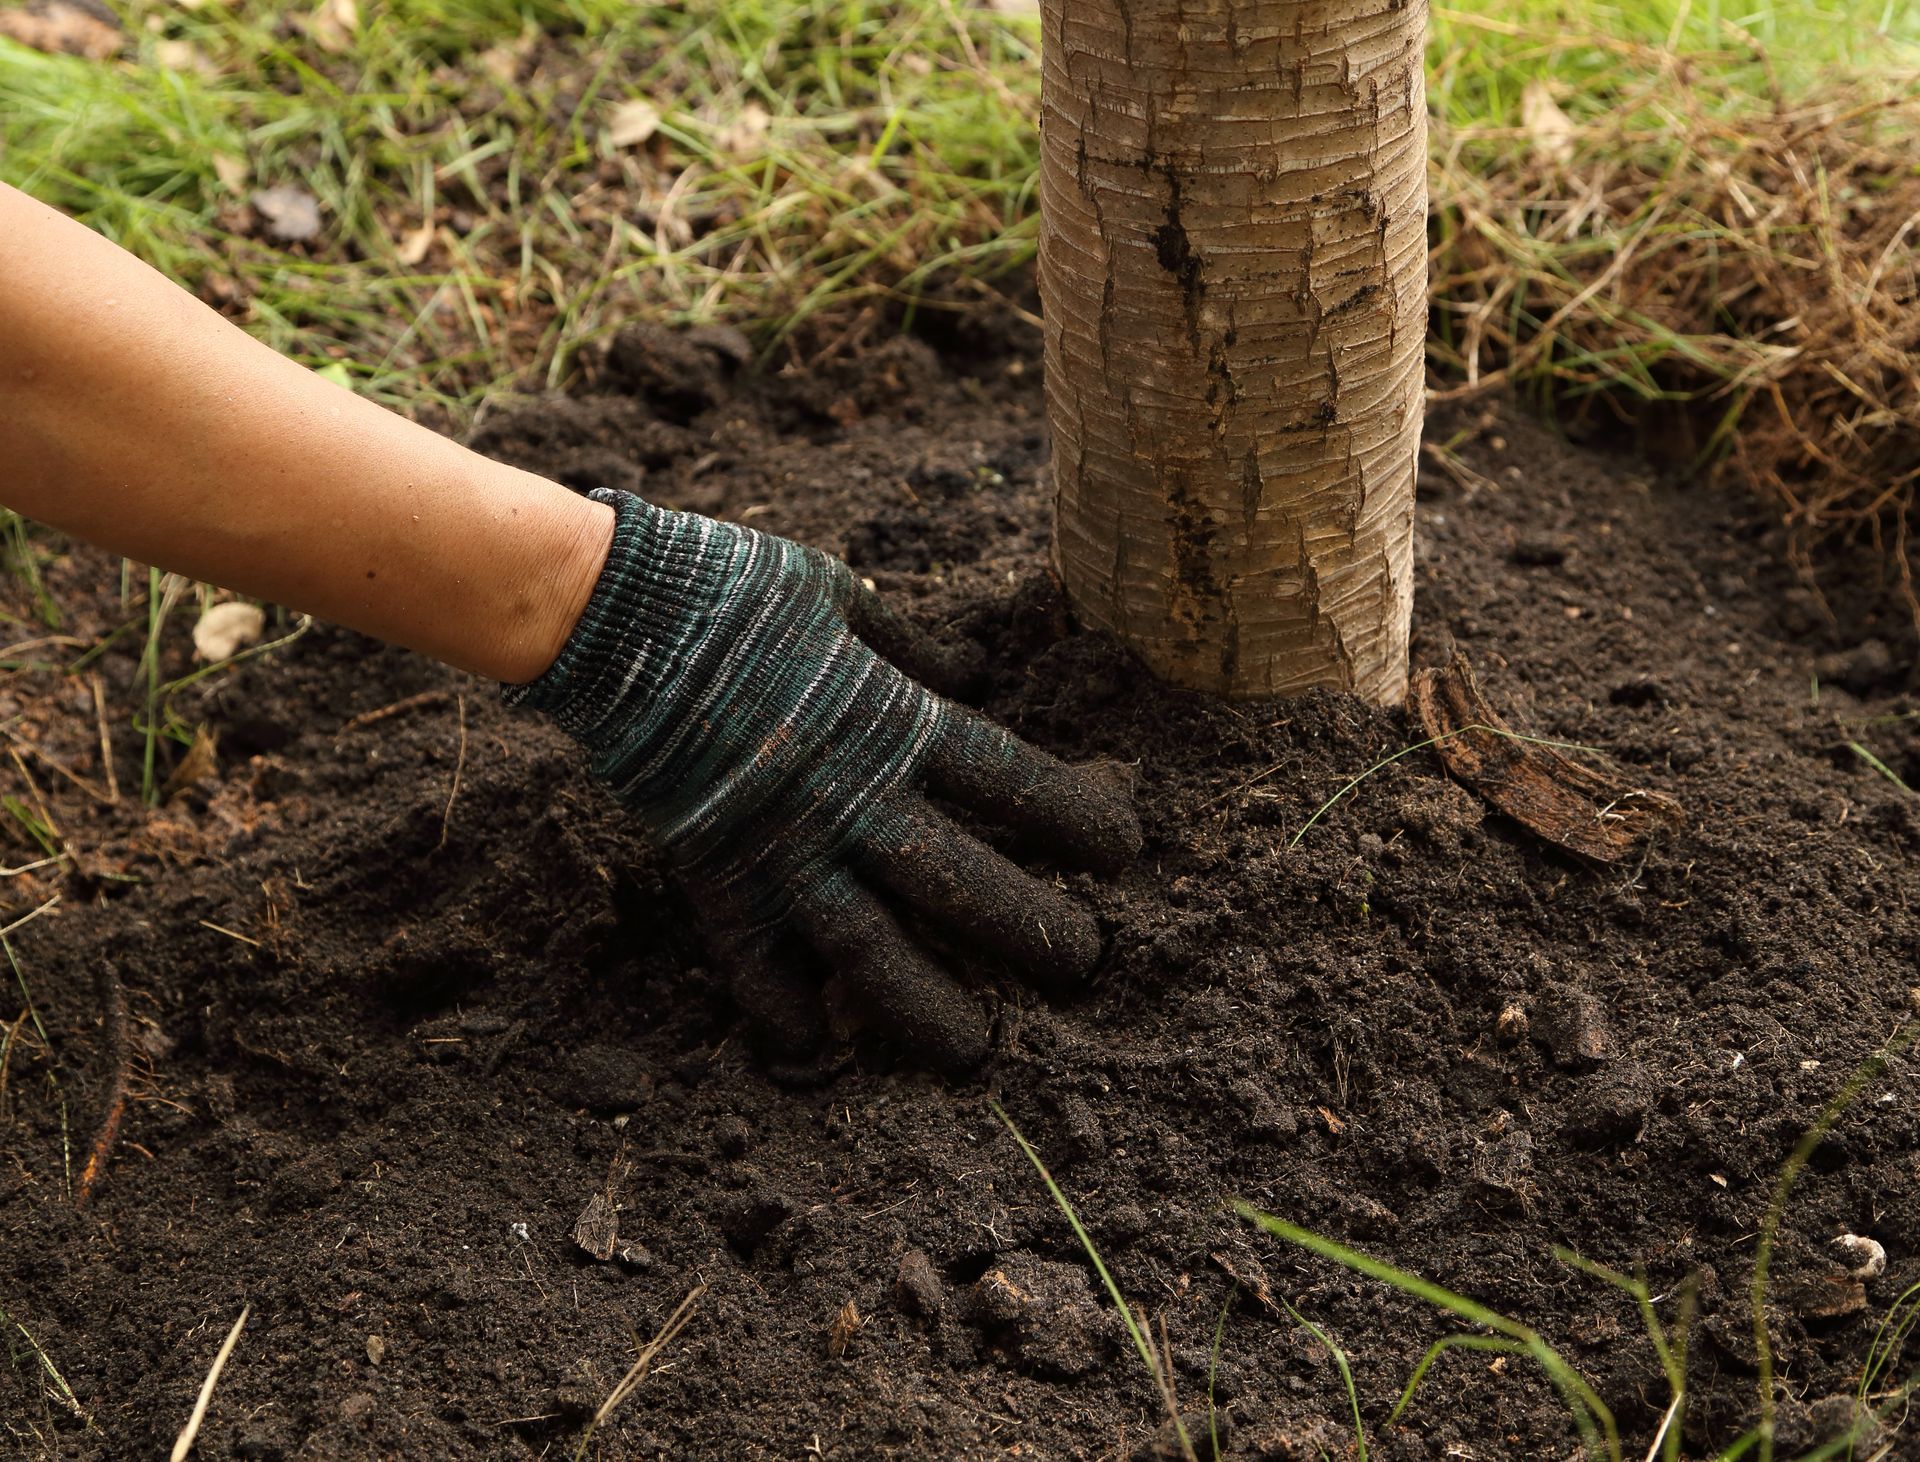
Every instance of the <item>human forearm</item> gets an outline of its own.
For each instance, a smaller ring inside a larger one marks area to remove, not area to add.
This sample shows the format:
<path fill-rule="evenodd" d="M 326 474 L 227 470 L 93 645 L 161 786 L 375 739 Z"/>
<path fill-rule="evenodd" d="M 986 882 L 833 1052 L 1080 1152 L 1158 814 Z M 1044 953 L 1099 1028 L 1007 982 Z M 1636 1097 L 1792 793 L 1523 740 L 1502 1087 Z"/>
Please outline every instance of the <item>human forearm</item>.
<path fill-rule="evenodd" d="M 133 558 L 310 612 L 500 680 L 529 681 L 551 662 L 591 592 L 612 528 L 612 512 L 544 479 L 483 458 L 289 363 L 99 236 L 7 187 L 0 188 L 0 501 L 18 511 Z"/>

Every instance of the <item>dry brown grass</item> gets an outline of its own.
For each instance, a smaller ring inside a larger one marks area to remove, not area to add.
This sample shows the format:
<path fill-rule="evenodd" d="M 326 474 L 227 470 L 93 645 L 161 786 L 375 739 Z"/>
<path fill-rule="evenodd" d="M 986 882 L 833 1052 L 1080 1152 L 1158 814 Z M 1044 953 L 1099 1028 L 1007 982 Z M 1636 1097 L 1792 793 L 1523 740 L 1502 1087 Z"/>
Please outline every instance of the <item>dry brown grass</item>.
<path fill-rule="evenodd" d="M 1871 539 L 1920 627 L 1913 543 L 1920 461 L 1920 181 L 1910 140 L 1920 136 L 1920 78 L 1889 77 L 1867 97 L 1840 85 L 1728 114 L 1717 68 L 1687 55 L 1641 47 L 1633 58 L 1643 82 L 1607 115 L 1576 122 L 1536 90 L 1521 129 L 1448 132 L 1435 152 L 1434 350 L 1435 395 L 1456 398 L 1507 384 L 1533 388 L 1563 407 L 1591 397 L 1662 447 L 1741 478 L 1779 505 L 1809 584 L 1816 547 L 1837 534 Z M 1756 47 L 1754 64 L 1771 77 L 1770 59 Z"/>

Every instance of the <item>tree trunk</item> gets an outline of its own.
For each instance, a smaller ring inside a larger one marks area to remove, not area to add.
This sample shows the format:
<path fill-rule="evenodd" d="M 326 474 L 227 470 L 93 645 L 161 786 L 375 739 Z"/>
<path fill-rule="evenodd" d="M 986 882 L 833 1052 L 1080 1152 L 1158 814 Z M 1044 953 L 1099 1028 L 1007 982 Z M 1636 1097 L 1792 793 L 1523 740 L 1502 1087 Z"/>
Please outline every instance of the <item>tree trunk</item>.
<path fill-rule="evenodd" d="M 1231 696 L 1285 694 L 1327 685 L 1393 704 L 1406 694 L 1414 477 L 1421 424 L 1426 298 L 1426 125 L 1422 50 L 1426 0 L 1044 0 L 1040 284 L 1045 313 L 1046 382 L 1054 445 L 1057 565 L 1082 621 L 1114 631 L 1166 680 Z"/>

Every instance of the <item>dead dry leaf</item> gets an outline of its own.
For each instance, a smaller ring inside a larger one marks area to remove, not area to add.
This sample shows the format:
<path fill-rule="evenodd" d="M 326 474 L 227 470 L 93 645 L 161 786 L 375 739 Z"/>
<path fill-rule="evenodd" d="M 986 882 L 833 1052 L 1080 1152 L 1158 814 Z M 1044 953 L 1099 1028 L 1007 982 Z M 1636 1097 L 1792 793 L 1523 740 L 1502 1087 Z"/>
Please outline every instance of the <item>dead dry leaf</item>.
<path fill-rule="evenodd" d="M 844 1355 L 863 1322 L 854 1300 L 849 1298 L 834 1318 L 828 1333 L 827 1348 L 830 1358 L 839 1359 Z"/>
<path fill-rule="evenodd" d="M 434 223 L 429 220 L 416 229 L 410 231 L 402 237 L 395 249 L 396 257 L 400 263 L 409 268 L 418 266 L 426 258 L 437 232 Z"/>
<path fill-rule="evenodd" d="M 1408 705 L 1449 774 L 1537 835 L 1562 848 L 1604 862 L 1620 862 L 1634 853 L 1657 831 L 1676 827 L 1685 820 L 1679 803 L 1663 794 L 1630 784 L 1615 767 L 1571 759 L 1556 747 L 1516 734 L 1485 699 L 1466 659 L 1457 655 L 1445 669 L 1423 669 L 1414 675 Z"/>
<path fill-rule="evenodd" d="M 573 1232 L 573 1240 L 578 1247 L 597 1260 L 605 1261 L 612 1258 L 618 1242 L 618 1207 L 606 1190 L 600 1190 L 592 1194 L 577 1218 Z"/>
<path fill-rule="evenodd" d="M 633 98 L 619 104 L 610 113 L 606 132 L 607 142 L 616 147 L 637 147 L 648 141 L 659 128 L 660 114 L 653 104 L 642 98 Z"/>
<path fill-rule="evenodd" d="M 260 606 L 241 600 L 213 605 L 202 615 L 193 630 L 193 640 L 197 658 L 209 662 L 218 662 L 228 659 L 240 650 L 258 641 L 264 632 L 266 614 Z"/>
<path fill-rule="evenodd" d="M 214 152 L 211 156 L 211 163 L 217 178 L 228 191 L 237 196 L 243 196 L 251 176 L 250 166 L 245 160 L 226 153 Z"/>
<path fill-rule="evenodd" d="M 349 49 L 359 24 L 358 0 L 322 0 L 304 21 L 303 27 L 308 35 L 319 48 L 331 54 L 341 54 Z"/>
<path fill-rule="evenodd" d="M 252 205 L 264 221 L 268 235 L 277 240 L 288 242 L 309 241 L 319 233 L 321 224 L 317 200 L 305 189 L 285 185 L 255 191 L 251 198 Z"/>
<path fill-rule="evenodd" d="M 161 790 L 161 802 L 168 802 L 185 790 L 217 774 L 217 733 L 204 723 L 198 728 L 186 753 L 168 778 Z"/>
<path fill-rule="evenodd" d="M 729 118 L 715 134 L 715 145 L 719 151 L 734 157 L 745 157 L 758 154 L 771 129 L 771 117 L 767 110 L 757 102 L 749 102 Z"/>
<path fill-rule="evenodd" d="M 1556 165 L 1566 163 L 1573 156 L 1576 125 L 1553 98 L 1547 82 L 1537 78 L 1527 82 L 1523 90 L 1520 108 L 1522 125 L 1529 137 L 1533 156 L 1539 162 Z"/>
<path fill-rule="evenodd" d="M 123 39 L 120 29 L 108 16 L 67 0 L 45 0 L 22 9 L 0 11 L 0 36 L 48 54 L 67 54 L 94 60 L 105 60 L 119 53 Z"/>

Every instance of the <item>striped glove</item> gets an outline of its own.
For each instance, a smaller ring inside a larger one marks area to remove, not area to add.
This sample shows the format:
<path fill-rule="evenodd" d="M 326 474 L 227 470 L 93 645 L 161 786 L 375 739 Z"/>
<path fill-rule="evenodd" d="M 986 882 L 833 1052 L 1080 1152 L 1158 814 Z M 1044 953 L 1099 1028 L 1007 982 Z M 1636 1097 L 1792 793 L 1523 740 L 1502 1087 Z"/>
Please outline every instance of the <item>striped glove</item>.
<path fill-rule="evenodd" d="M 1054 886 L 1019 869 L 929 804 L 928 794 L 999 824 L 1044 851 L 1102 872 L 1118 869 L 1142 842 L 1128 795 L 1103 775 L 1068 767 L 908 678 L 938 666 L 931 650 L 838 560 L 791 541 L 600 490 L 618 516 L 607 562 L 587 608 L 557 660 L 536 682 L 506 689 L 507 700 L 546 711 L 591 753 L 595 772 L 643 826 L 706 923 L 711 953 L 730 974 L 737 1001 L 784 1053 L 816 1048 L 824 1033 L 823 992 L 806 967 L 824 964 L 830 1003 L 851 1022 L 878 1026 L 934 1065 L 964 1070 L 985 1055 L 986 1022 L 978 1006 L 926 951 L 922 936 L 1056 980 L 1084 976 L 1100 956 L 1096 921 Z"/>

